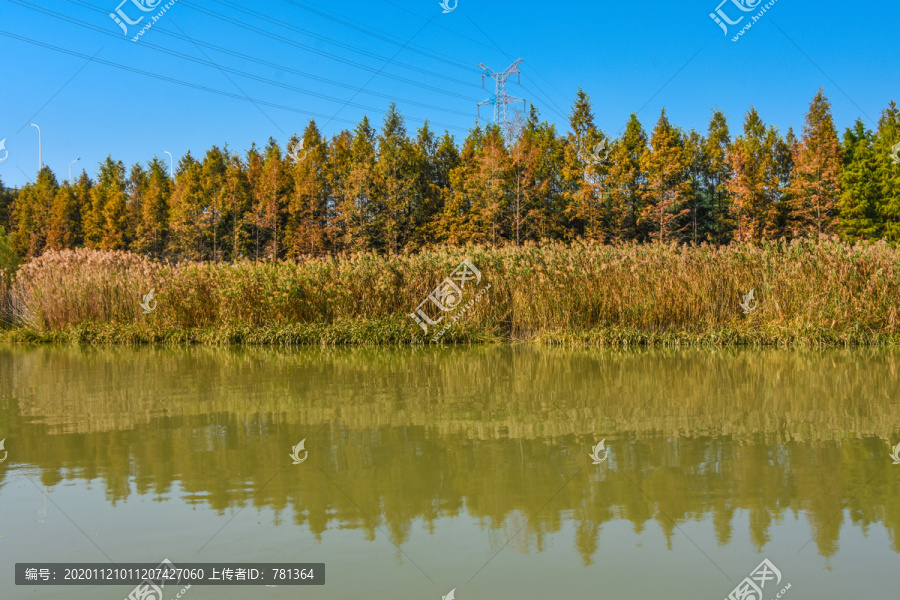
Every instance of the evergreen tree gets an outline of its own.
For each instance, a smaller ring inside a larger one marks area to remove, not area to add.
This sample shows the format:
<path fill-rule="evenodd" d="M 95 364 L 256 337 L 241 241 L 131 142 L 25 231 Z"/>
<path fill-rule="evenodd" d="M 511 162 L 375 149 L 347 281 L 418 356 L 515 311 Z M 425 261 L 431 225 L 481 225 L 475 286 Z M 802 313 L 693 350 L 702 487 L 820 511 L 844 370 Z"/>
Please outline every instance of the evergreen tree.
<path fill-rule="evenodd" d="M 203 217 L 206 206 L 204 200 L 202 174 L 202 165 L 188 152 L 179 162 L 169 208 L 170 250 L 180 257 L 200 261 L 204 255 L 203 238 Z"/>
<path fill-rule="evenodd" d="M 532 240 L 545 239 L 561 239 L 565 238 L 571 211 L 568 206 L 562 169 L 565 159 L 565 145 L 558 135 L 554 126 L 545 121 L 540 122 L 537 110 L 532 106 L 530 112 L 528 122 L 521 135 L 532 150 L 525 155 L 530 159 L 526 162 L 524 182 L 516 181 L 517 187 L 524 192 L 525 205 L 525 237 Z M 511 182 L 509 207 L 513 208 L 512 197 L 513 191 Z M 506 236 L 514 240 L 514 232 L 510 229 Z M 510 164 L 510 178 L 515 177 Z M 509 223 L 514 224 L 511 213 Z"/>
<path fill-rule="evenodd" d="M 767 232 L 774 230 L 776 221 L 775 199 L 779 186 L 776 170 L 774 166 L 776 161 L 772 144 L 773 129 L 767 130 L 755 108 L 751 108 L 745 118 L 743 135 L 735 139 L 731 145 L 728 156 L 729 166 L 733 174 L 725 185 L 732 196 L 732 214 L 737 226 L 737 241 L 758 241 L 766 237 Z"/>
<path fill-rule="evenodd" d="M 880 195 L 880 212 L 882 216 L 884 237 L 889 240 L 895 242 L 900 241 L 900 164 L 895 163 L 891 158 L 892 148 L 900 142 L 900 112 L 895 102 L 891 101 L 888 108 L 883 111 L 878 123 L 878 127 L 874 142 L 876 167 L 874 179 L 878 182 Z"/>
<path fill-rule="evenodd" d="M 703 193 L 705 185 L 703 166 L 705 140 L 692 128 L 684 138 L 684 154 L 686 183 L 684 204 L 688 220 L 686 234 L 682 239 L 689 239 L 692 243 L 696 244 L 708 237 L 710 229 L 709 217 L 710 213 L 708 200 Z"/>
<path fill-rule="evenodd" d="M 47 247 L 55 250 L 66 249 L 72 249 L 81 246 L 84 242 L 81 219 L 81 204 L 76 188 L 67 182 L 58 189 L 53 202 L 50 218 L 47 240 Z"/>
<path fill-rule="evenodd" d="M 409 227 L 413 201 L 412 195 L 415 188 L 414 159 L 414 152 L 407 135 L 404 119 L 397 109 L 395 104 L 391 103 L 378 138 L 378 153 L 375 168 L 376 194 L 376 226 L 378 233 L 378 241 L 374 246 L 397 254 L 406 242 Z"/>
<path fill-rule="evenodd" d="M 12 211 L 11 209 L 17 195 L 18 191 L 6 187 L 0 178 L 0 227 L 5 227 L 5 231 L 9 232 L 12 224 Z"/>
<path fill-rule="evenodd" d="M 59 188 L 56 178 L 48 166 L 44 166 L 39 172 L 36 183 L 24 186 L 20 191 L 11 207 L 12 219 L 14 227 L 10 236 L 10 241 L 13 251 L 20 256 L 29 258 L 40 255 L 46 245 L 50 216 L 54 200 Z"/>
<path fill-rule="evenodd" d="M 609 173 L 609 207 L 610 237 L 615 240 L 638 240 L 645 241 L 650 238 L 646 231 L 639 228 L 638 221 L 644 210 L 644 194 L 647 178 L 642 166 L 642 161 L 647 145 L 647 136 L 635 113 L 631 114 L 623 136 L 612 146 Z"/>
<path fill-rule="evenodd" d="M 352 210 L 355 214 L 354 219 L 349 219 L 348 238 L 347 247 L 354 250 L 369 250 L 376 246 L 376 234 L 374 226 L 377 210 L 377 185 L 375 168 L 377 155 L 375 131 L 365 115 L 354 132 L 351 154 L 351 165 L 350 178 L 347 187 L 347 200 L 353 205 Z M 347 205 L 342 214 L 349 215 L 351 207 Z"/>
<path fill-rule="evenodd" d="M 353 249 L 355 242 L 354 236 L 358 236 L 358 213 L 354 196 L 350 188 L 350 182 L 353 165 L 352 157 L 353 135 L 346 129 L 333 137 L 327 149 L 327 164 L 325 176 L 330 194 L 327 217 L 330 245 L 338 252 Z"/>
<path fill-rule="evenodd" d="M 224 184 L 223 195 L 227 212 L 223 217 L 223 224 L 227 223 L 230 228 L 229 236 L 231 246 L 230 255 L 232 261 L 236 261 L 250 253 L 249 242 L 251 234 L 247 229 L 248 225 L 247 215 L 250 208 L 251 188 L 246 167 L 240 156 L 236 154 L 229 154 L 227 161 L 227 166 L 224 178 Z"/>
<path fill-rule="evenodd" d="M 328 249 L 326 231 L 327 202 L 329 194 L 326 175 L 327 148 L 314 121 L 310 121 L 303 135 L 303 149 L 296 163 L 289 166 L 289 171 L 292 178 L 292 192 L 287 207 L 287 217 L 285 233 L 285 246 L 288 250 L 288 255 L 295 257 L 303 255 L 320 255 Z"/>
<path fill-rule="evenodd" d="M 733 218 L 732 199 L 728 190 L 728 183 L 732 176 L 732 172 L 728 159 L 728 150 L 731 143 L 729 129 L 725 115 L 721 110 L 714 110 L 710 120 L 707 135 L 703 142 L 701 157 L 701 166 L 704 194 L 709 207 L 709 230 L 708 235 L 711 242 L 723 245 L 731 240 L 736 224 Z"/>
<path fill-rule="evenodd" d="M 154 157 L 148 164 L 148 169 L 142 192 L 142 198 L 134 245 L 134 249 L 139 252 L 148 253 L 157 259 L 164 253 L 168 243 L 169 221 L 168 213 L 172 191 L 172 182 L 165 164 L 158 157 Z"/>
<path fill-rule="evenodd" d="M 857 119 L 853 127 L 847 129 L 844 135 L 843 150 L 844 164 L 840 179 L 841 195 L 838 206 L 842 237 L 849 241 L 870 240 L 882 237 L 883 222 L 879 213 L 880 186 L 876 176 L 877 166 L 873 132 L 867 129 L 861 119 Z"/>
<path fill-rule="evenodd" d="M 133 164 L 126 182 L 126 187 L 125 191 L 126 197 L 127 241 L 127 246 L 130 250 L 135 247 L 137 236 L 137 231 L 140 224 L 143 207 L 144 196 L 146 191 L 148 179 L 148 174 L 140 164 Z"/>
<path fill-rule="evenodd" d="M 441 185 L 445 185 L 449 175 L 445 170 L 446 166 L 439 162 L 438 153 L 447 146 L 440 146 L 442 140 L 436 137 L 426 122 L 417 133 L 416 139 L 412 146 L 410 154 L 412 161 L 411 167 L 414 177 L 409 237 L 407 249 L 417 249 L 435 243 L 438 236 L 435 219 L 442 209 Z M 449 138 L 449 134 L 445 133 L 445 138 Z M 452 138 L 449 143 L 452 147 Z"/>
<path fill-rule="evenodd" d="M 474 197 L 482 192 L 473 183 L 477 171 L 479 155 L 484 142 L 485 130 L 476 124 L 469 132 L 463 143 L 459 158 L 459 164 L 450 171 L 450 185 L 443 192 L 443 209 L 439 221 L 439 230 L 442 240 L 451 244 L 462 244 L 473 240 L 475 236 L 471 223 L 472 208 L 475 203 Z"/>
<path fill-rule="evenodd" d="M 492 125 L 487 128 L 475 160 L 473 177 L 465 185 L 471 201 L 469 217 L 469 241 L 497 245 L 505 239 L 504 234 L 508 230 L 509 200 L 509 193 L 512 167 L 510 157 L 506 148 L 502 130 L 498 125 Z"/>
<path fill-rule="evenodd" d="M 571 130 L 566 140 L 562 162 L 560 166 L 562 183 L 570 229 L 568 238 L 579 236 L 584 238 L 601 241 L 605 239 L 603 214 L 601 201 L 603 182 L 608 179 L 608 162 L 606 156 L 608 141 L 605 135 L 596 128 L 589 96 L 579 87 L 569 120 Z M 594 158 L 594 148 L 598 151 L 599 158 Z"/>
<path fill-rule="evenodd" d="M 638 218 L 638 227 L 648 231 L 650 239 L 664 243 L 672 239 L 684 229 L 677 229 L 679 221 L 691 212 L 686 208 L 691 189 L 688 174 L 689 166 L 682 136 L 670 123 L 663 109 L 651 136 L 650 145 L 643 153 L 641 162 L 643 170 L 646 174 L 646 185 L 642 194 L 644 202 L 643 209 Z"/>
<path fill-rule="evenodd" d="M 793 156 L 794 167 L 790 188 L 791 200 L 790 227 L 794 236 L 813 236 L 837 232 L 838 201 L 840 197 L 839 177 L 842 161 L 840 146 L 831 113 L 830 104 L 821 88 L 811 103 L 800 142 Z"/>
<path fill-rule="evenodd" d="M 227 209 L 227 204 L 225 196 L 225 174 L 227 170 L 228 154 L 227 145 L 223 150 L 214 144 L 207 152 L 202 162 L 200 176 L 200 195 L 199 202 L 203 233 L 201 234 L 207 248 L 211 249 L 210 259 L 216 262 L 220 260 L 219 238 L 226 234 L 222 221 L 222 216 Z"/>
<path fill-rule="evenodd" d="M 278 144 L 270 137 L 265 152 L 265 157 L 254 190 L 254 212 L 256 220 L 258 243 L 262 232 L 263 248 L 257 244 L 257 256 L 261 251 L 270 260 L 278 260 L 284 250 L 282 241 L 284 216 L 286 201 L 290 194 L 290 182 Z"/>

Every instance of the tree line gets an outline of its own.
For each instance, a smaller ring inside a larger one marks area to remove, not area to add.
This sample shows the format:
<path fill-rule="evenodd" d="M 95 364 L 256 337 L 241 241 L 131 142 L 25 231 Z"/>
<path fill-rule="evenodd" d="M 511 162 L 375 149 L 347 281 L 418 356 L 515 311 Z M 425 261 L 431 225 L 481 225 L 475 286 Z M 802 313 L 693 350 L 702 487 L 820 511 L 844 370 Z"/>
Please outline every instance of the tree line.
<path fill-rule="evenodd" d="M 438 136 L 426 123 L 411 137 L 396 106 L 391 104 L 379 131 L 364 117 L 354 130 L 344 130 L 327 140 L 313 121 L 282 150 L 273 138 L 261 150 L 254 144 L 244 155 L 215 145 L 199 160 L 189 152 L 179 160 L 173 179 L 159 157 L 130 168 L 107 156 L 95 181 L 83 171 L 76 181 L 59 183 L 49 166 L 41 169 L 36 181 L 14 191 L 0 186 L 0 222 L 8 232 L 7 246 L 22 259 L 38 255 L 46 249 L 87 248 L 130 251 L 179 260 L 289 259 L 348 251 L 409 252 L 432 244 L 521 244 L 532 239 L 716 243 L 838 234 L 847 240 L 900 240 L 900 167 L 891 158 L 892 147 L 900 138 L 900 111 L 892 100 L 873 131 L 859 119 L 839 139 L 828 98 L 821 88 L 812 100 L 800 136 L 766 125 L 754 107 L 745 114 L 742 133 L 733 138 L 724 112 L 714 109 L 705 134 L 672 125 L 664 108 L 649 135 L 634 113 L 618 137 L 609 137 L 596 127 L 589 97 L 579 89 L 571 111 L 568 132 L 562 135 L 531 106 L 513 131 L 476 123 L 459 146 L 448 132 Z"/>

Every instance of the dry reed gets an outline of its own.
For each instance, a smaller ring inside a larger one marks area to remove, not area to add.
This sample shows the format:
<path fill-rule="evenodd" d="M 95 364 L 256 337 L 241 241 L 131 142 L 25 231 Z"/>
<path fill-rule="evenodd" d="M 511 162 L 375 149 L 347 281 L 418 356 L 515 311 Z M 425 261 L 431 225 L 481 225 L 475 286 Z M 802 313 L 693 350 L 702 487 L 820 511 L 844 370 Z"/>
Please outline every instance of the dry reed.
<path fill-rule="evenodd" d="M 521 247 L 441 248 L 413 255 L 380 256 L 368 253 L 290 262 L 219 264 L 204 263 L 162 264 L 129 253 L 82 250 L 47 253 L 21 267 L 8 292 L 0 280 L 0 305 L 9 297 L 8 319 L 15 321 L 18 339 L 77 331 L 80 338 L 108 341 L 160 341 L 165 340 L 260 343 L 370 342 L 410 344 L 429 340 L 435 329 L 427 337 L 408 315 L 466 257 L 483 273 L 480 287 L 490 283 L 492 289 L 441 339 L 445 341 L 532 340 L 554 343 L 649 343 L 673 341 L 702 341 L 718 343 L 884 343 L 900 335 L 897 306 L 900 287 L 900 251 L 884 243 L 853 246 L 827 239 L 721 247 L 672 245 L 531 244 Z M 156 289 L 157 309 L 145 316 L 138 304 L 151 287 Z M 759 307 L 748 315 L 740 309 L 741 297 L 754 287 Z"/>

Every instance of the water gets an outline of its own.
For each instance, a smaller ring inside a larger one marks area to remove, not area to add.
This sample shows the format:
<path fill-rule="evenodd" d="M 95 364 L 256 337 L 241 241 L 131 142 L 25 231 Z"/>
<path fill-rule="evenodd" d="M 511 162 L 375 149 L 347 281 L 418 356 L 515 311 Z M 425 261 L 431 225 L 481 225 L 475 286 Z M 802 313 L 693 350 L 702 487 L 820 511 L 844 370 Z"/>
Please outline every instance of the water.
<path fill-rule="evenodd" d="M 900 353 L 884 350 L 576 350 L 518 346 L 428 349 L 29 348 L 6 346 L 0 348 L 0 436 L 9 454 L 0 467 L 0 598 L 123 599 L 134 586 L 50 587 L 13 585 L 15 562 L 300 562 L 327 563 L 325 587 L 192 587 L 181 596 L 189 600 L 208 598 L 439 599 L 455 587 L 457 600 L 724 598 L 766 558 L 781 571 L 782 581 L 765 583 L 763 598 L 770 600 L 789 582 L 786 598 L 893 597 L 900 544 L 900 465 L 891 465 L 890 446 L 900 442 Z M 609 458 L 595 466 L 587 454 L 604 438 Z M 304 438 L 309 455 L 295 466 L 289 453 Z M 167 600 L 180 590 L 166 587 Z"/>

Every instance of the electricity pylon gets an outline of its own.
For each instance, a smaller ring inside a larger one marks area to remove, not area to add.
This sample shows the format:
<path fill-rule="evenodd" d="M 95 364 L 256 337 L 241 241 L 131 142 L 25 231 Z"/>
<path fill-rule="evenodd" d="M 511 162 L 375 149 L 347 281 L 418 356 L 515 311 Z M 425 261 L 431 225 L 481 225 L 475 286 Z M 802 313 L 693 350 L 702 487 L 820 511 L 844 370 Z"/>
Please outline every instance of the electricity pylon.
<path fill-rule="evenodd" d="M 493 71 L 482 63 L 478 65 L 483 69 L 482 84 L 484 89 L 484 79 L 487 75 L 496 81 L 496 93 L 478 104 L 480 119 L 480 107 L 486 105 L 494 105 L 493 123 L 502 126 L 509 136 L 515 127 L 515 121 L 510 116 L 509 105 L 522 102 L 524 111 L 525 99 L 507 95 L 507 81 L 512 74 L 521 75 L 517 67 L 524 60 L 520 58 L 502 72 Z M 520 76 L 516 79 L 520 84 Z"/>

